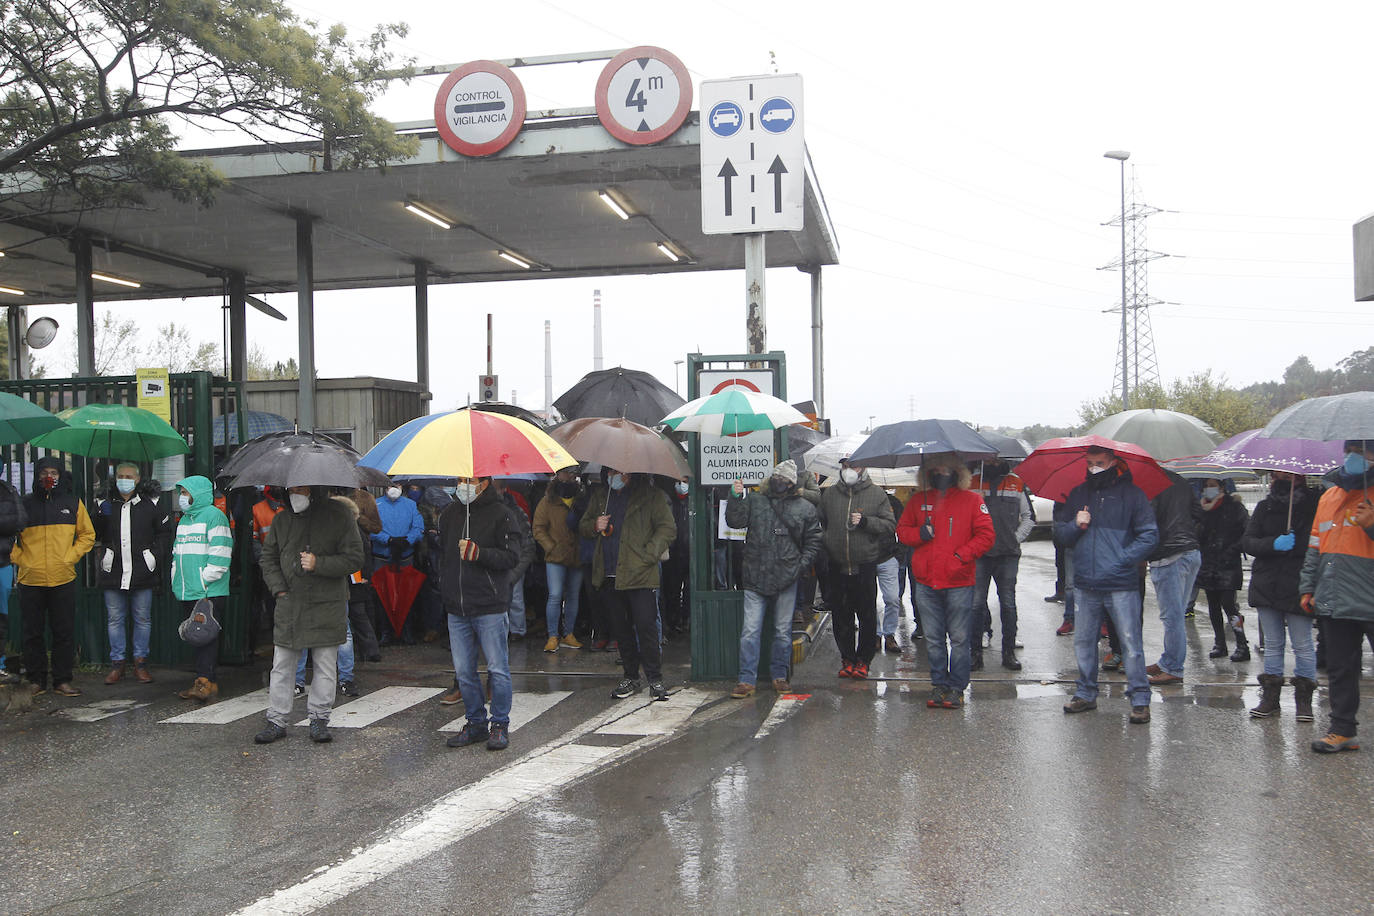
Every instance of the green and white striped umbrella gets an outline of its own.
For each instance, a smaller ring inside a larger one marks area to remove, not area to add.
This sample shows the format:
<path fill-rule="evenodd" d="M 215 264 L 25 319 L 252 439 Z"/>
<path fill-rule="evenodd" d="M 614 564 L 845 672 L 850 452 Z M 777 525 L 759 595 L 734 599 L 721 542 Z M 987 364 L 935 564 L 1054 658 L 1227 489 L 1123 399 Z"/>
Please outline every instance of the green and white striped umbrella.
<path fill-rule="evenodd" d="M 789 425 L 809 422 L 809 418 L 783 400 L 736 385 L 732 385 L 718 392 L 691 401 L 664 417 L 662 424 L 675 431 L 704 433 L 710 435 L 734 435 L 756 431 L 777 429 Z"/>

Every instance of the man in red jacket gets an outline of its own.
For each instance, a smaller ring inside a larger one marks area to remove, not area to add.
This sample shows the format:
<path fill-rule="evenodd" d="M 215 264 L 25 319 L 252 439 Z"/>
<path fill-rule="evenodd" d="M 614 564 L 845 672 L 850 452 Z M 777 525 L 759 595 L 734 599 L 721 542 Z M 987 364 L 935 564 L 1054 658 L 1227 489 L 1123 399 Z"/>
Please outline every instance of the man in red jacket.
<path fill-rule="evenodd" d="M 971 473 L 954 454 L 927 455 L 920 469 L 920 487 L 907 504 L 897 528 L 897 540 L 913 547 L 911 568 L 916 580 L 916 596 L 931 674 L 932 688 L 928 708 L 959 709 L 963 704 L 963 694 L 968 685 L 971 660 L 969 638 L 977 559 L 993 546 L 996 532 L 982 497 L 970 491 Z"/>

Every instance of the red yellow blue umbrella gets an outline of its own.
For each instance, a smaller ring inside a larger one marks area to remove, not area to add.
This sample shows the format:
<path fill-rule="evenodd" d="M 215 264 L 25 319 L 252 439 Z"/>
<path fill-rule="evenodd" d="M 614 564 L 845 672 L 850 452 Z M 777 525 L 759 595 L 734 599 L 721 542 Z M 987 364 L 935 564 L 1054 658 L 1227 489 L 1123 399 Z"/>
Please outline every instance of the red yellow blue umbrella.
<path fill-rule="evenodd" d="M 363 457 L 358 465 L 376 469 L 390 475 L 404 475 L 469 478 L 530 473 L 550 473 L 579 463 L 563 447 L 536 426 L 511 416 L 464 408 L 454 411 L 416 418 L 391 432 Z"/>

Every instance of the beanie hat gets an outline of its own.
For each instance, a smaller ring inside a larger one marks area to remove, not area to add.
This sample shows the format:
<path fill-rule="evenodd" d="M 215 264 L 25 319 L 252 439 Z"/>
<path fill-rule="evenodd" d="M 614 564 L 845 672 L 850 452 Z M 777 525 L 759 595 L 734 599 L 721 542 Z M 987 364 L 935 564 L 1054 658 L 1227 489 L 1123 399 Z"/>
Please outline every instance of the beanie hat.
<path fill-rule="evenodd" d="M 789 483 L 794 484 L 798 482 L 798 473 L 795 461 L 788 459 L 776 465 L 771 475 L 777 477 L 787 480 Z"/>

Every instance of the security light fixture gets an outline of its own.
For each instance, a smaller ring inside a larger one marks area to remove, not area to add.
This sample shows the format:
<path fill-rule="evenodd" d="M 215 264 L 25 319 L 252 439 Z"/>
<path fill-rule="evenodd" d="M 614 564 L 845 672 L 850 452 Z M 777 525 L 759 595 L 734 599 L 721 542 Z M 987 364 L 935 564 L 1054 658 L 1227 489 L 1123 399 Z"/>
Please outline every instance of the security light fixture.
<path fill-rule="evenodd" d="M 604 204 L 622 220 L 628 220 L 630 217 L 629 213 L 605 190 L 599 190 L 598 195 Z"/>
<path fill-rule="evenodd" d="M 1129 159 L 1130 155 L 1129 151 L 1117 150 L 1113 150 L 1103 153 L 1104 157 L 1116 160 L 1123 162 Z"/>
<path fill-rule="evenodd" d="M 407 200 L 404 205 L 404 209 L 444 230 L 452 229 L 453 221 L 431 209 L 412 200 Z"/>
<path fill-rule="evenodd" d="M 662 241 L 655 243 L 657 250 L 673 262 L 678 262 L 680 257 Z"/>
<path fill-rule="evenodd" d="M 19 289 L 4 286 L 0 286 L 0 293 L 18 296 L 21 296 L 25 295 L 24 291 Z"/>
<path fill-rule="evenodd" d="M 90 275 L 92 279 L 136 289 L 141 288 L 140 282 L 93 271 Z"/>
<path fill-rule="evenodd" d="M 531 262 L 509 252 L 502 250 L 497 250 L 497 256 L 522 269 L 529 270 L 532 266 Z"/>

